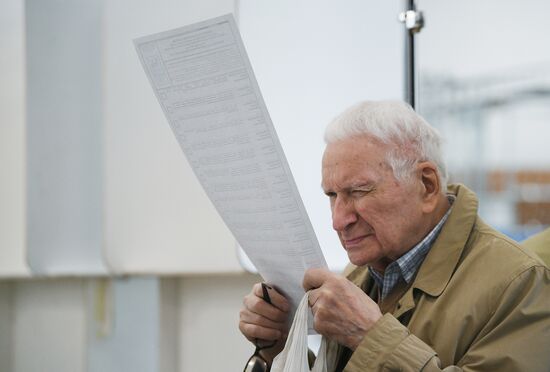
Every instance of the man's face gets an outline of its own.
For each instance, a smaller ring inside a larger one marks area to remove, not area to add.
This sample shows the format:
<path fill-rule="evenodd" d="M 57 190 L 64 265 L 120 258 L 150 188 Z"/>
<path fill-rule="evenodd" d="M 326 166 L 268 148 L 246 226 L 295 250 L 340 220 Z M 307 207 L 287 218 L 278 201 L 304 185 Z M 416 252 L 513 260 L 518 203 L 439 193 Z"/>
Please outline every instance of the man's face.
<path fill-rule="evenodd" d="M 359 267 L 368 264 L 382 272 L 388 264 L 398 258 L 415 245 L 423 237 L 419 227 L 423 218 L 421 194 L 421 186 L 414 175 L 410 181 L 397 181 L 392 170 L 385 160 L 388 146 L 365 136 L 358 136 L 332 143 L 326 146 L 322 166 L 322 186 L 330 201 L 332 213 L 333 227 L 337 232 L 341 242 L 351 262 Z"/>

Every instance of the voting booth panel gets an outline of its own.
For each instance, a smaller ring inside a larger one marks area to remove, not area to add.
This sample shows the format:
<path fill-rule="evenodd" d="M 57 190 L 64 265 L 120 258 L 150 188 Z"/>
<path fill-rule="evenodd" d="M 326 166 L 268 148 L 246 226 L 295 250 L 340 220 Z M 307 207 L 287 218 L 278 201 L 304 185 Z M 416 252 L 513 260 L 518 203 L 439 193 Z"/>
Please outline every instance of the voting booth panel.
<path fill-rule="evenodd" d="M 29 0 L 25 4 L 26 64 L 26 192 L 26 233 L 27 259 L 34 273 L 42 275 L 97 275 L 107 273 L 101 256 L 103 203 L 102 136 L 101 3 L 93 0 L 77 2 Z"/>

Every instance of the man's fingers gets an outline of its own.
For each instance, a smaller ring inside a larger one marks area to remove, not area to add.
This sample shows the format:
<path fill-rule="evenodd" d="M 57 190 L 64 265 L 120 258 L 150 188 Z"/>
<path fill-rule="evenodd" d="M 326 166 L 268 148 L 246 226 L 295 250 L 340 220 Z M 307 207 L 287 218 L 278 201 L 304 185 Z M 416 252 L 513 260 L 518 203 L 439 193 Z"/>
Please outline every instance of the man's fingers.
<path fill-rule="evenodd" d="M 271 341 L 280 340 L 283 336 L 283 332 L 277 329 L 263 327 L 253 324 L 247 323 L 241 320 L 239 323 L 239 329 L 247 339 L 253 342 L 257 339 Z"/>
<path fill-rule="evenodd" d="M 288 312 L 290 309 L 290 305 L 287 299 L 274 288 L 270 285 L 266 285 L 267 292 L 272 305 L 284 312 Z M 263 294 L 262 283 L 258 283 L 253 286 L 253 291 L 256 296 L 263 299 Z"/>
<path fill-rule="evenodd" d="M 275 322 L 285 322 L 288 317 L 288 313 L 284 312 L 270 304 L 259 298 L 254 296 L 245 298 L 244 304 L 247 309 L 254 313 L 271 320 Z"/>
<path fill-rule="evenodd" d="M 316 304 L 319 298 L 320 294 L 320 290 L 318 289 L 313 289 L 309 291 L 308 299 L 308 303 L 310 307 L 311 307 L 314 314 L 315 314 L 316 306 Z"/>
<path fill-rule="evenodd" d="M 303 287 L 305 291 L 321 287 L 327 279 L 328 279 L 335 274 L 332 273 L 327 269 L 316 268 L 312 269 L 308 269 L 304 276 L 303 283 Z"/>
<path fill-rule="evenodd" d="M 272 304 L 267 303 L 266 301 L 256 295 L 255 289 L 253 292 L 245 297 L 243 301 L 244 307 L 251 312 L 267 318 L 275 322 L 286 322 L 288 317 L 288 313 L 281 310 Z"/>
<path fill-rule="evenodd" d="M 274 321 L 253 312 L 247 309 L 242 309 L 240 313 L 240 320 L 246 323 L 254 324 L 262 327 L 283 330 L 287 325 L 286 318 L 282 319 L 282 321 Z"/>

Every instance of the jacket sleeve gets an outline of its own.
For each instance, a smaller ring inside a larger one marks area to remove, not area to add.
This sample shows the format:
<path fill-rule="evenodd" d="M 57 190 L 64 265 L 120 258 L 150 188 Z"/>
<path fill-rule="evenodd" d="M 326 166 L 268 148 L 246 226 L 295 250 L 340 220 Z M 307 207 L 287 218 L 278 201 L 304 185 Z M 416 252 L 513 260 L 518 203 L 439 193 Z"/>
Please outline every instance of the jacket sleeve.
<path fill-rule="evenodd" d="M 443 366 L 434 349 L 414 335 L 391 314 L 385 314 L 367 334 L 346 365 L 345 372 L 377 371 L 417 371 L 428 372 L 443 371 L 448 372 L 463 371 L 548 372 L 550 360 L 550 270 L 543 266 L 529 268 L 514 278 L 503 291 L 492 315 L 466 353 L 462 356 L 457 356 L 456 365 Z M 449 335 L 449 337 L 460 337 L 460 335 Z"/>

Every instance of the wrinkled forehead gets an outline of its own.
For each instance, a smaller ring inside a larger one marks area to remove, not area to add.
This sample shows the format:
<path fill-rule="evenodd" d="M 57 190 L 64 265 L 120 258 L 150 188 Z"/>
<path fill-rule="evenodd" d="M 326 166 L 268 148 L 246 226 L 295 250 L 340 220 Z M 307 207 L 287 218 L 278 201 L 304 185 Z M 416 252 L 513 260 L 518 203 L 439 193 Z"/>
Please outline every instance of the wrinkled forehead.
<path fill-rule="evenodd" d="M 341 165 L 351 161 L 368 162 L 375 160 L 384 159 L 390 146 L 372 137 L 365 135 L 360 136 L 356 136 L 328 143 L 324 152 L 322 162 L 323 167 L 330 165 Z"/>
<path fill-rule="evenodd" d="M 386 155 L 388 146 L 378 141 L 374 141 L 367 137 L 361 136 L 337 141 L 327 144 L 323 157 L 322 166 L 322 174 L 323 184 L 332 183 L 350 182 L 353 180 L 376 178 L 389 169 L 386 160 Z"/>

